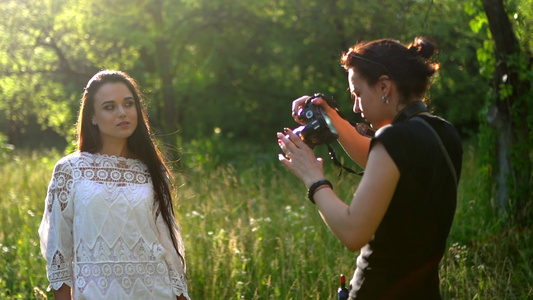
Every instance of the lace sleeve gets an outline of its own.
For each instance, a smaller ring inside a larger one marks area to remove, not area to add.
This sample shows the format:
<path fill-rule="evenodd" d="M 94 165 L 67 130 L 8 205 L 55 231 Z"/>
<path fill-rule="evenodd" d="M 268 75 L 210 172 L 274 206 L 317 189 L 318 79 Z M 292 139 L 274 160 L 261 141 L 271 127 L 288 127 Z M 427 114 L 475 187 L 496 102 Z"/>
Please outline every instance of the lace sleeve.
<path fill-rule="evenodd" d="M 71 167 L 67 161 L 62 162 L 60 161 L 55 166 L 49 186 L 45 203 L 45 209 L 42 221 L 39 228 L 39 232 L 41 243 L 41 253 L 46 258 L 47 264 L 47 274 L 51 287 L 57 290 L 64 284 L 73 287 L 72 270 L 73 240 L 72 229 L 73 210 L 72 197 L 73 176 Z"/>
<path fill-rule="evenodd" d="M 169 230 L 160 214 L 156 213 L 156 225 L 158 233 L 158 238 L 161 244 L 165 249 L 167 253 L 165 259 L 169 269 L 169 274 L 174 294 L 179 296 L 182 295 L 189 300 L 188 289 L 186 279 L 186 274 L 185 251 L 180 231 L 176 221 L 173 222 L 173 228 L 178 244 L 178 253 L 172 243 L 172 242 Z"/>

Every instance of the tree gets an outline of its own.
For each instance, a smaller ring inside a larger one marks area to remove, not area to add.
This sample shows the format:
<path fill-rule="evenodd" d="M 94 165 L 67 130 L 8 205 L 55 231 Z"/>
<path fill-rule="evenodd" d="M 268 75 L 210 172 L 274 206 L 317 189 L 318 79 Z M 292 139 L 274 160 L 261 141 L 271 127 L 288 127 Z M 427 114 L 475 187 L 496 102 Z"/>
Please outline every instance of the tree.
<path fill-rule="evenodd" d="M 29 137 L 35 138 L 39 132 L 48 128 L 64 136 L 69 135 L 78 103 L 76 96 L 70 88 L 83 75 L 84 69 L 74 54 L 79 52 L 78 43 L 75 36 L 77 23 L 67 18 L 70 2 L 61 0 L 19 1 L 4 0 L 0 4 L 2 15 L 0 22 L 0 30 L 2 37 L 0 41 L 0 122 L 2 128 L 8 128 L 6 133 L 9 143 L 20 145 L 25 143 Z"/>
<path fill-rule="evenodd" d="M 496 168 L 494 175 L 497 185 L 496 196 L 496 205 L 501 213 L 510 215 L 510 221 L 520 225 L 525 225 L 530 222 L 533 211 L 531 181 L 532 167 L 531 156 L 533 119 L 530 114 L 533 107 L 533 74 L 532 70 L 533 62 L 530 45 L 531 41 L 527 41 L 531 36 L 525 35 L 523 44 L 521 45 L 511 22 L 503 0 L 481 0 L 493 42 L 493 57 L 488 57 L 483 49 L 478 50 L 478 55 L 484 64 L 488 66 L 492 74 L 487 74 L 492 80 L 493 96 L 488 110 L 487 117 L 488 124 L 498 133 L 495 140 Z M 516 8 L 515 19 L 519 19 L 522 10 Z M 524 18 L 528 20 L 528 8 L 524 7 Z M 523 5 L 532 5 L 524 0 Z M 521 25 L 515 21 L 515 26 Z"/>

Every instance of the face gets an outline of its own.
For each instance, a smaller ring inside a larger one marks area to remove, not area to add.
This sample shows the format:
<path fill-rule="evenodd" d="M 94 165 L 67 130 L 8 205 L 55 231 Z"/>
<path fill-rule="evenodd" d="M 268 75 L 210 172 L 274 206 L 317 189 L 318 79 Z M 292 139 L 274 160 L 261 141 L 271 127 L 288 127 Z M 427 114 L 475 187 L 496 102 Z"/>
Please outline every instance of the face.
<path fill-rule="evenodd" d="M 132 135 L 137 126 L 137 113 L 135 101 L 132 93 L 124 83 L 119 82 L 115 83 L 104 83 L 95 94 L 94 99 L 94 110 L 93 123 L 98 127 L 102 142 L 105 146 L 107 142 L 126 141 L 128 137 Z"/>
<path fill-rule="evenodd" d="M 361 116 L 375 128 L 380 128 L 380 117 L 379 117 L 382 104 L 381 98 L 382 94 L 377 84 L 373 86 L 369 86 L 366 80 L 362 77 L 361 77 L 357 71 L 353 69 L 348 69 L 348 78 L 352 101 L 354 101 L 353 111 L 356 113 L 361 113 Z"/>

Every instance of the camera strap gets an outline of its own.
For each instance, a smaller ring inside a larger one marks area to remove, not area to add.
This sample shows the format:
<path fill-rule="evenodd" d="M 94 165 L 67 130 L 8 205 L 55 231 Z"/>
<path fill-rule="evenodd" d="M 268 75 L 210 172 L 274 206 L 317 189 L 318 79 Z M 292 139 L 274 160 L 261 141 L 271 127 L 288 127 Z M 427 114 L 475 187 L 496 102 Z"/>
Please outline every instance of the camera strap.
<path fill-rule="evenodd" d="M 335 152 L 330 144 L 326 144 L 327 148 L 328 146 L 328 151 L 331 159 L 335 165 L 336 165 L 341 168 L 340 169 L 338 176 L 339 178 L 342 174 L 343 169 L 344 170 L 350 173 L 355 174 L 361 176 L 364 174 L 364 171 L 356 171 L 341 164 L 337 157 Z"/>
<path fill-rule="evenodd" d="M 415 101 L 407 106 L 399 112 L 393 120 L 392 123 L 401 122 L 408 120 L 414 116 L 422 112 L 427 112 L 428 110 L 426 105 L 421 101 Z"/>
<path fill-rule="evenodd" d="M 348 120 L 340 111 L 336 102 L 333 98 L 327 97 L 322 97 L 330 107 L 334 109 L 338 113 L 341 118 L 346 120 L 353 126 L 363 135 L 368 134 L 369 136 L 373 136 L 373 131 L 368 126 L 364 127 L 367 124 L 361 123 L 354 123 Z M 339 161 L 335 152 L 333 148 L 330 144 L 326 144 L 330 157 L 334 164 L 340 168 L 338 176 L 339 178 L 342 174 L 343 169 L 347 172 L 361 176 L 364 174 L 364 171 L 356 171 L 350 168 L 345 166 Z"/>
<path fill-rule="evenodd" d="M 442 141 L 442 140 L 439 135 L 434 128 L 430 125 L 429 125 L 427 121 L 420 117 L 415 117 L 411 120 L 417 121 L 424 124 L 428 130 L 432 132 L 436 139 L 444 157 L 452 175 L 456 190 L 457 192 L 458 187 L 458 183 L 457 174 L 455 168 L 447 150 Z"/>

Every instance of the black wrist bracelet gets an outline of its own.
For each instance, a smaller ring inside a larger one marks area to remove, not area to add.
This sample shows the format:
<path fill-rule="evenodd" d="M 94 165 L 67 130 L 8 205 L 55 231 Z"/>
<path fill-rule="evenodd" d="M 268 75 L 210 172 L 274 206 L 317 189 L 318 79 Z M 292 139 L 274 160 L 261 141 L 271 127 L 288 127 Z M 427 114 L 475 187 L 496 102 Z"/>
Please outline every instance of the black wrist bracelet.
<path fill-rule="evenodd" d="M 314 182 L 309 188 L 308 191 L 308 197 L 310 201 L 314 204 L 315 204 L 315 202 L 313 198 L 314 196 L 314 194 L 317 188 L 324 185 L 328 185 L 332 190 L 333 188 L 333 187 L 330 181 L 325 179 Z"/>

